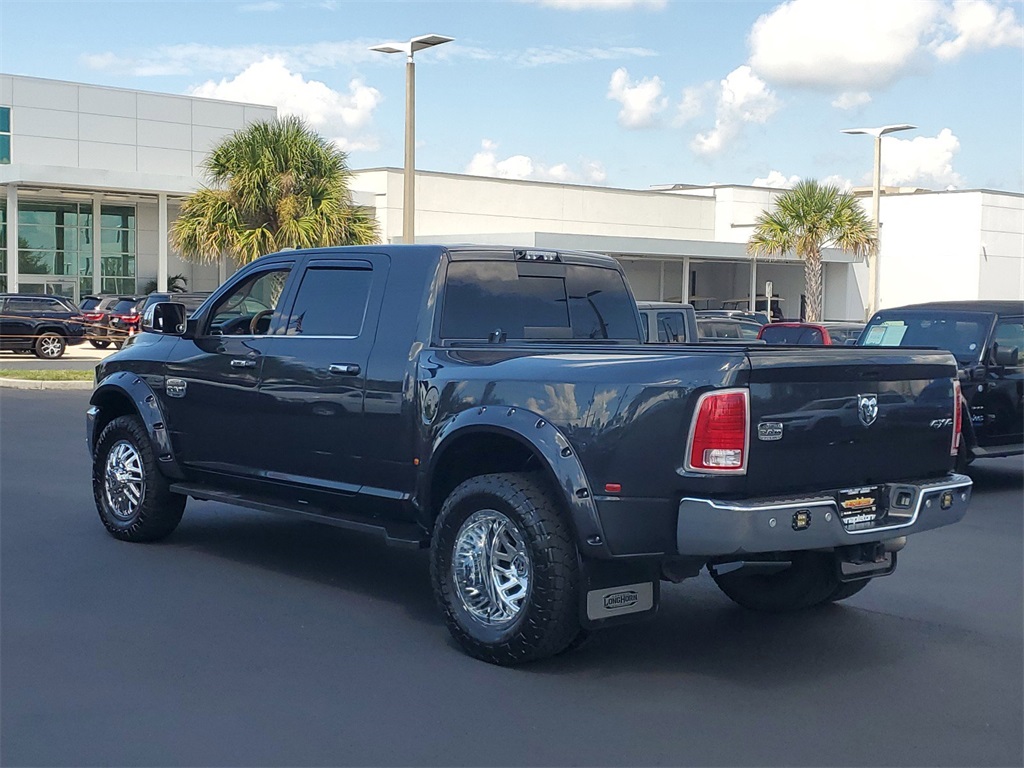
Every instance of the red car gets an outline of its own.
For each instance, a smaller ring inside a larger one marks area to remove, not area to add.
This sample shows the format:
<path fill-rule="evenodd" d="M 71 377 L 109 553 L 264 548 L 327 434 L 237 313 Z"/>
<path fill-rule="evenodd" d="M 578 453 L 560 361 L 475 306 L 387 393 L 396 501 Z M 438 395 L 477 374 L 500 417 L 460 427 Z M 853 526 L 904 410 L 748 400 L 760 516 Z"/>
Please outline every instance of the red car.
<path fill-rule="evenodd" d="M 764 325 L 757 336 L 768 344 L 791 345 L 842 345 L 855 343 L 864 327 L 863 323 L 826 321 L 821 323 L 779 322 Z"/>

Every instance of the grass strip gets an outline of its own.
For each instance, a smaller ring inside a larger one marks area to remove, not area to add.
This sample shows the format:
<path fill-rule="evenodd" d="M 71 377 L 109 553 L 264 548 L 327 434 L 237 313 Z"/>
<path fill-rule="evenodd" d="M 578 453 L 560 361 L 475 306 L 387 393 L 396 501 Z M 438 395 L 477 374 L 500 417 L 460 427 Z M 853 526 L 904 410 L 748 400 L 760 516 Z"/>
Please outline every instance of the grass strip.
<path fill-rule="evenodd" d="M 69 370 L 65 369 L 45 370 L 34 370 L 0 369 L 0 377 L 4 378 L 41 381 L 92 381 L 95 373 L 91 370 Z"/>

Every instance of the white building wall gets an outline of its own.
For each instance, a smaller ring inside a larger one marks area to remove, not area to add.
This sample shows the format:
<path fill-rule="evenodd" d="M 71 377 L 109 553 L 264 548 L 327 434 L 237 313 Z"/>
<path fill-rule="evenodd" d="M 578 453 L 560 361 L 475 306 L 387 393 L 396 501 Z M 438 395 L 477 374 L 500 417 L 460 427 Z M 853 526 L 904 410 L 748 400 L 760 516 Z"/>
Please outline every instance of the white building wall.
<path fill-rule="evenodd" d="M 786 190 L 748 187 L 715 187 L 715 222 L 714 239 L 723 242 L 746 242 L 752 233 L 758 216 L 771 208 L 775 198 Z"/>
<path fill-rule="evenodd" d="M 213 147 L 233 132 L 255 121 L 275 118 L 277 108 L 0 74 L 0 105 L 11 107 L 11 165 L 0 166 L 0 180 L 39 189 L 38 199 L 58 199 L 61 191 L 108 196 L 111 205 L 135 204 L 136 210 L 136 283 L 140 290 L 157 277 L 159 248 L 156 192 L 179 196 L 197 190 L 202 180 L 202 164 Z M 219 284 L 219 266 L 187 264 L 172 249 L 169 253 L 168 275 L 186 275 L 188 290 L 211 290 Z M 173 223 L 179 208 L 171 202 L 168 221 Z"/>
<path fill-rule="evenodd" d="M 883 195 L 880 202 L 881 242 L 879 272 L 880 308 L 930 301 L 981 299 L 979 266 L 981 246 L 982 193 L 973 191 L 964 193 Z"/>
<path fill-rule="evenodd" d="M 562 184 L 419 172 L 416 181 L 416 235 L 425 237 L 465 234 L 496 234 L 526 231 L 675 239 L 710 240 L 714 238 L 714 200 L 700 197 L 667 195 L 657 192 L 601 188 Z M 402 236 L 402 173 L 398 169 L 356 171 L 351 185 L 352 189 L 377 194 L 383 242 L 397 242 Z"/>
<path fill-rule="evenodd" d="M 256 120 L 275 118 L 276 108 L 73 83 L 20 76 L 0 75 L 0 103 L 11 108 L 12 132 L 12 165 L 48 166 L 174 176 L 201 177 L 201 164 L 212 146 L 231 133 Z"/>
<path fill-rule="evenodd" d="M 1024 195 L 1015 196 L 981 191 L 981 237 L 979 267 L 979 298 L 1018 300 L 1024 300 Z"/>

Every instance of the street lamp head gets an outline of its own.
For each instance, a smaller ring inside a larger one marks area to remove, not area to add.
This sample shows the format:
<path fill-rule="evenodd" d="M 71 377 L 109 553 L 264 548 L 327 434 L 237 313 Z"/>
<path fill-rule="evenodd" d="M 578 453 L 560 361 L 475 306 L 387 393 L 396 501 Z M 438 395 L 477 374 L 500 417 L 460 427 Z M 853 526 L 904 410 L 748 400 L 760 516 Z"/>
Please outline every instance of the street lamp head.
<path fill-rule="evenodd" d="M 894 124 L 872 128 L 854 128 L 841 130 L 842 133 L 849 134 L 865 134 L 870 135 L 876 138 L 886 134 L 905 130 L 914 129 L 918 126 L 907 124 Z"/>
<path fill-rule="evenodd" d="M 384 53 L 401 53 L 410 51 L 407 43 L 386 43 L 373 46 L 369 49 L 371 50 Z"/>
<path fill-rule="evenodd" d="M 434 34 L 426 35 L 415 37 L 409 41 L 413 52 L 445 43 L 453 41 L 455 38 Z"/>
<path fill-rule="evenodd" d="M 392 42 L 371 46 L 370 50 L 385 53 L 405 53 L 411 58 L 415 52 L 449 42 L 453 41 L 454 38 L 435 34 L 416 36 L 405 42 Z"/>

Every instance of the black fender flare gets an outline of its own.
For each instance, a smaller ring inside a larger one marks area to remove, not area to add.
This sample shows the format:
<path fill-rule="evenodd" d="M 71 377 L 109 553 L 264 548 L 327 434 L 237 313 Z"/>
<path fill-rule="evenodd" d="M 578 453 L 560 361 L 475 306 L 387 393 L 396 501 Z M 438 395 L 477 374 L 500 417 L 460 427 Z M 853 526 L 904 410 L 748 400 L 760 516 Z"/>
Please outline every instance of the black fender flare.
<path fill-rule="evenodd" d="M 427 469 L 424 499 L 430 499 L 430 484 L 436 468 L 447 449 L 455 443 L 459 437 L 476 432 L 487 432 L 510 437 L 534 452 L 545 464 L 549 474 L 569 513 L 577 538 L 580 553 L 589 557 L 612 558 L 604 536 L 592 490 L 575 450 L 559 429 L 542 416 L 523 408 L 508 406 L 478 406 L 459 412 L 445 421 L 435 435 L 432 443 L 431 458 Z"/>
<path fill-rule="evenodd" d="M 108 376 L 97 385 L 90 398 L 91 408 L 88 413 L 87 438 L 91 455 L 99 435 L 96 429 L 97 419 L 104 402 L 113 396 L 125 399 L 133 406 L 135 413 L 144 425 L 158 460 L 158 465 L 164 475 L 172 479 L 183 479 L 184 475 L 174 455 L 166 420 L 157 397 L 150 385 L 138 374 L 120 370 Z"/>

